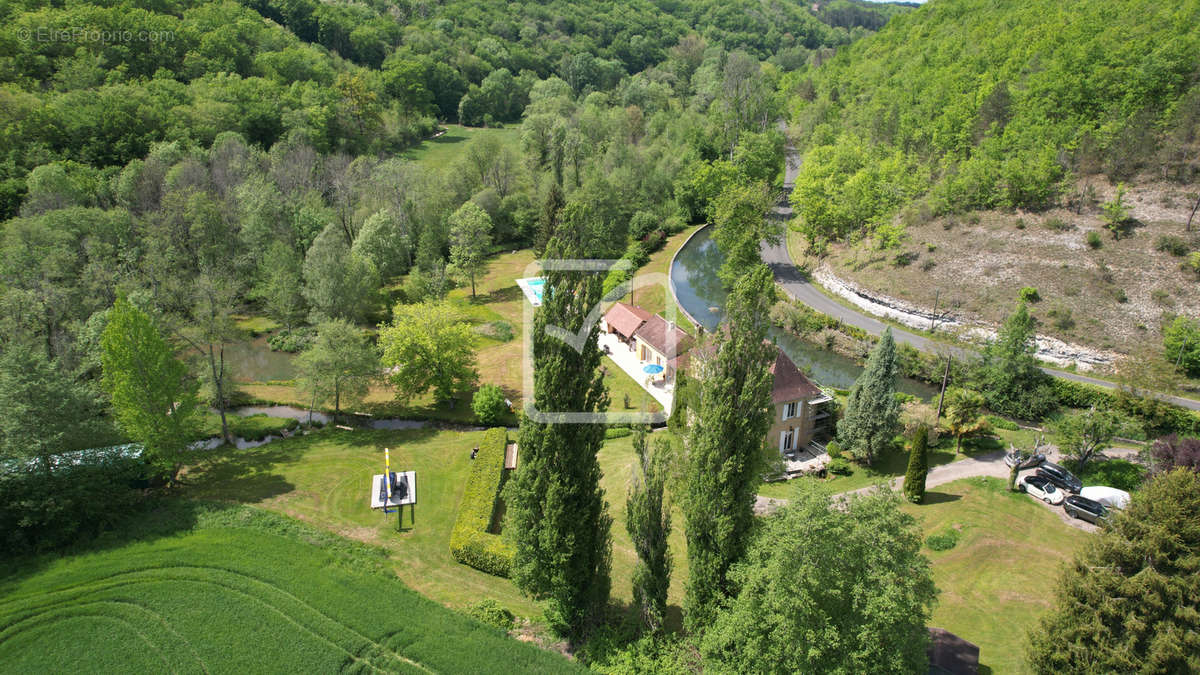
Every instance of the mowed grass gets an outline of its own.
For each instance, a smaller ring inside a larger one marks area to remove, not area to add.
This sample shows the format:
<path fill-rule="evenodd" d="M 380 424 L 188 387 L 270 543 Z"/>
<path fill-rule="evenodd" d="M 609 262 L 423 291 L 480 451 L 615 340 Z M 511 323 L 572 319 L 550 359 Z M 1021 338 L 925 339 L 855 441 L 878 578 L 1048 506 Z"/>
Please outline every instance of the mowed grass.
<path fill-rule="evenodd" d="M 980 477 L 951 482 L 931 489 L 922 505 L 905 504 L 903 508 L 921 519 L 924 536 L 953 527 L 961 534 L 956 546 L 946 552 L 923 550 L 933 563 L 934 580 L 941 593 L 930 625 L 944 628 L 980 647 L 980 663 L 996 673 L 1028 672 L 1024 657 L 1027 634 L 1050 604 L 1061 565 L 1072 557 L 1093 535 L 1064 524 L 1055 513 L 1026 495 L 1009 492 L 1001 479 Z"/>
<path fill-rule="evenodd" d="M 67 558 L 37 561 L 0 578 L 0 670 L 7 672 L 177 672 L 181 673 L 334 672 L 487 672 L 499 664 L 513 672 L 562 672 L 579 670 L 563 658 L 508 638 L 500 631 L 446 609 L 404 587 L 381 566 L 382 554 L 367 547 L 355 546 L 302 524 L 252 508 L 213 508 L 177 502 L 177 531 L 133 535 L 142 541 L 113 544 L 104 549 Z"/>
<path fill-rule="evenodd" d="M 499 139 L 502 144 L 518 149 L 520 137 L 520 127 L 491 128 L 466 127 L 459 125 L 445 125 L 446 133 L 434 138 L 426 140 L 404 152 L 402 156 L 429 168 L 441 169 L 447 167 L 460 157 L 471 140 L 481 136 L 491 136 Z"/>
<path fill-rule="evenodd" d="M 516 614 L 541 621 L 541 606 L 521 594 L 509 580 L 485 574 L 452 560 L 448 543 L 471 464 L 470 451 L 482 438 L 483 433 L 424 429 L 404 431 L 321 431 L 247 450 L 220 450 L 187 473 L 187 497 L 252 504 L 287 515 L 351 539 L 383 547 L 388 553 L 390 566 L 405 585 L 442 604 L 459 609 L 491 596 Z M 626 604 L 632 600 L 631 576 L 636 556 L 625 528 L 625 502 L 633 460 L 632 437 L 608 440 L 598 456 L 603 474 L 602 484 L 613 518 L 613 599 Z M 415 470 L 417 501 L 414 522 L 406 509 L 401 532 L 397 530 L 396 517 L 371 511 L 368 504 L 370 476 L 383 471 L 383 448 L 389 448 L 393 470 Z M 682 516 L 676 511 L 671 546 L 676 559 L 670 601 L 678 608 L 687 571 Z M 671 438 L 664 430 L 653 435 Z"/>

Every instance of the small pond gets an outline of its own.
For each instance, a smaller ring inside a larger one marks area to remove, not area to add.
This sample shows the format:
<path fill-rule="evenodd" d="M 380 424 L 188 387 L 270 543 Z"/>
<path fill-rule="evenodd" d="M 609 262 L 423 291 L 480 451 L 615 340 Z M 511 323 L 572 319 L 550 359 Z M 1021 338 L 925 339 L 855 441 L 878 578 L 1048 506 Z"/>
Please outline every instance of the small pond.
<path fill-rule="evenodd" d="M 236 342 L 225 345 L 224 352 L 226 363 L 235 382 L 264 382 L 293 379 L 296 375 L 293 363 L 294 355 L 283 352 L 272 351 L 267 342 L 267 336 L 260 336 L 254 339 Z"/>

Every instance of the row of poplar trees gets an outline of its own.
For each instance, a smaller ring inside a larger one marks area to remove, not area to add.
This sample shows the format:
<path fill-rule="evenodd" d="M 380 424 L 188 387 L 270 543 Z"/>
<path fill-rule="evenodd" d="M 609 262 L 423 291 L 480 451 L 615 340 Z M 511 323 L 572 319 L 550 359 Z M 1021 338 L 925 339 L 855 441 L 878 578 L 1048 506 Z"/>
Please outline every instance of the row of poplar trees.
<path fill-rule="evenodd" d="M 573 423 L 568 414 L 605 413 L 610 399 L 601 379 L 597 321 L 589 313 L 602 302 L 602 275 L 593 272 L 547 269 L 545 301 L 535 316 L 531 339 L 535 369 L 533 403 L 539 413 L 523 416 L 519 436 L 523 464 L 506 489 L 506 528 L 517 548 L 511 577 L 523 591 L 545 602 L 547 620 L 576 645 L 603 621 L 611 586 L 611 517 L 607 508 L 597 456 L 605 438 L 603 423 Z M 683 505 L 690 572 L 685 603 L 687 626 L 694 631 L 712 623 L 722 600 L 730 594 L 729 568 L 744 555 L 751 538 L 756 485 L 764 467 L 763 439 L 771 423 L 771 368 L 775 349 L 766 339 L 775 287 L 769 270 L 760 263 L 734 282 L 725 321 L 706 348 L 705 376 L 698 381 L 689 406 L 692 415 L 685 441 Z M 669 508 L 664 502 L 669 443 L 660 436 L 650 448 L 642 431 L 633 440 L 637 459 L 627 503 L 627 526 L 640 560 L 634 572 L 634 597 L 646 629 L 657 633 L 664 624 L 671 563 L 666 544 L 671 527 Z M 567 206 L 544 253 L 549 260 L 611 257 L 612 230 Z"/>

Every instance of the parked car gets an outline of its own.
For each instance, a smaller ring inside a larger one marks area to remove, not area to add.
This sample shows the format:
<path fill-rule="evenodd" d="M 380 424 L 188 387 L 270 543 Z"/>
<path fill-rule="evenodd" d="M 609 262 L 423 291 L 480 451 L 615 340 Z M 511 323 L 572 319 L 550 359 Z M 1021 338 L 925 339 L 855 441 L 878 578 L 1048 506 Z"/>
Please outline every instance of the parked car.
<path fill-rule="evenodd" d="M 1046 478 L 1057 487 L 1065 490 L 1070 493 L 1079 493 L 1083 486 L 1079 478 L 1063 467 L 1059 465 L 1049 462 L 1045 462 L 1037 468 L 1036 474 Z"/>
<path fill-rule="evenodd" d="M 1109 508 L 1125 509 L 1128 505 L 1131 498 L 1128 492 L 1115 488 L 1104 486 L 1091 486 L 1083 488 L 1080 492 L 1080 496 L 1087 498 L 1100 503 Z"/>
<path fill-rule="evenodd" d="M 1029 494 L 1050 504 L 1056 505 L 1062 503 L 1064 499 L 1064 493 L 1058 489 L 1047 479 L 1043 477 L 1035 475 L 1024 475 L 1018 481 L 1018 487 L 1021 491 Z"/>
<path fill-rule="evenodd" d="M 1107 522 L 1109 515 L 1108 509 L 1102 504 L 1094 500 L 1076 495 L 1070 495 L 1065 498 L 1063 506 L 1066 513 L 1073 518 L 1085 520 L 1098 525 L 1102 521 Z"/>
<path fill-rule="evenodd" d="M 1020 469 L 1033 468 L 1045 462 L 1045 455 L 1041 453 L 1029 454 L 1018 452 L 1011 452 L 1006 455 L 1004 460 L 1007 466 L 1012 467 L 1015 465 Z"/>

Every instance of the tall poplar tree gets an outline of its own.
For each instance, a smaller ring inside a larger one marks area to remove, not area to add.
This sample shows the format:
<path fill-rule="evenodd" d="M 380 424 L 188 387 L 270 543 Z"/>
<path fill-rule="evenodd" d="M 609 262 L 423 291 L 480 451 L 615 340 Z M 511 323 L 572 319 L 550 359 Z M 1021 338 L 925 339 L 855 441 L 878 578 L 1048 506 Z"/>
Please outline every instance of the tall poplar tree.
<path fill-rule="evenodd" d="M 977 390 L 984 394 L 989 409 L 1000 413 L 1031 420 L 1039 419 L 1055 408 L 1056 400 L 1050 385 L 1050 376 L 1041 370 L 1035 357 L 1036 347 L 1036 321 L 1029 313 L 1027 305 L 1023 301 L 998 331 L 996 339 L 985 348 L 974 375 Z"/>
<path fill-rule="evenodd" d="M 838 442 L 856 458 L 870 465 L 877 456 L 889 448 L 899 424 L 900 405 L 895 397 L 897 368 L 895 343 L 890 328 L 886 328 L 869 357 L 866 367 L 850 391 L 844 416 L 837 424 Z"/>
<path fill-rule="evenodd" d="M 599 619 L 610 595 L 611 520 L 600 484 L 601 472 L 596 455 L 604 441 L 604 425 L 597 423 L 570 423 L 562 413 L 599 413 L 606 410 L 610 399 L 600 373 L 601 353 L 597 344 L 598 322 L 588 323 L 589 314 L 602 298 L 602 276 L 593 272 L 547 269 L 542 307 L 536 312 L 530 336 L 534 371 L 533 405 L 544 415 L 522 417 L 519 438 L 521 466 L 507 487 L 505 532 L 516 545 L 511 577 L 519 588 L 534 597 L 547 600 L 546 615 L 552 626 L 576 644 Z M 546 259 L 582 258 L 606 253 L 605 228 L 585 217 L 566 218 L 547 245 Z"/>
<path fill-rule="evenodd" d="M 710 624 L 722 599 L 735 592 L 728 579 L 729 567 L 744 555 L 754 521 L 753 508 L 765 458 L 765 437 L 772 421 L 771 396 L 773 377 L 769 372 L 777 348 L 766 340 L 769 323 L 768 313 L 774 298 L 774 284 L 770 271 L 762 264 L 739 279 L 728 301 L 726 323 L 714 333 L 709 356 L 701 366 L 692 406 L 695 416 L 690 425 L 686 445 L 689 456 L 684 507 L 688 548 L 689 576 L 685 601 L 688 627 L 695 630 Z"/>
<path fill-rule="evenodd" d="M 627 515 L 626 526 L 638 558 L 633 574 L 633 596 L 645 629 L 651 633 L 658 633 L 664 626 L 672 560 L 667 546 L 672 524 L 669 506 L 664 502 L 669 444 L 660 434 L 652 450 L 648 447 L 645 429 L 639 429 L 634 436 L 633 445 L 637 459 L 627 499 Z"/>

